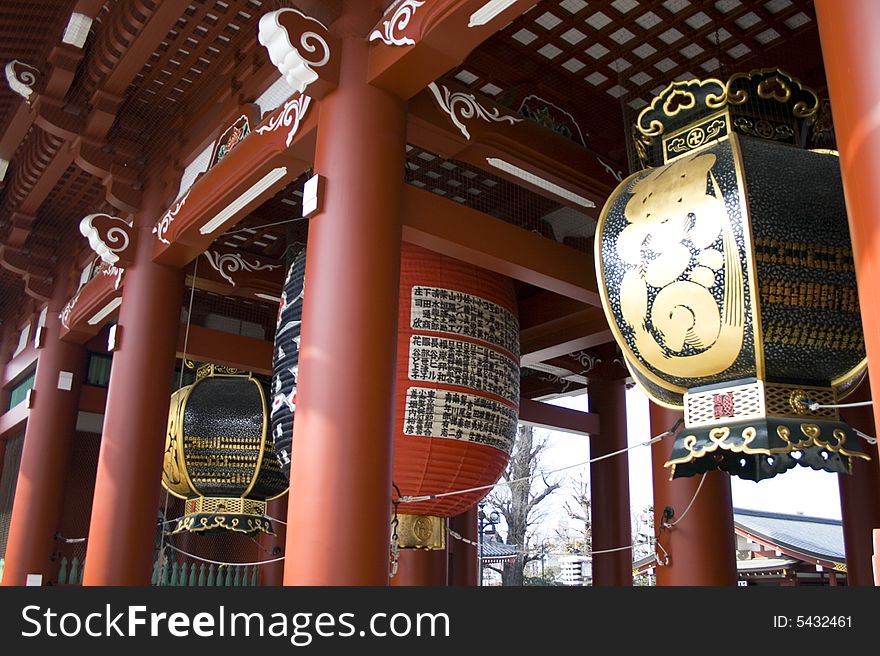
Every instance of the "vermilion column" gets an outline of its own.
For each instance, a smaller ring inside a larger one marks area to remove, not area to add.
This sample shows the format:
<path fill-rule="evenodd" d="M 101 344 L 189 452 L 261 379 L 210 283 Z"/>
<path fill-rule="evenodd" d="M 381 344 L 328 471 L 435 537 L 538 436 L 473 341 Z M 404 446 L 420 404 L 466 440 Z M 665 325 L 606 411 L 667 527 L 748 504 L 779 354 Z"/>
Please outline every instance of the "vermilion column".
<path fill-rule="evenodd" d="M 447 561 L 448 555 L 446 549 L 429 551 L 420 549 L 400 549 L 397 574 L 390 581 L 391 586 L 399 587 L 404 586 L 447 586 Z"/>
<path fill-rule="evenodd" d="M 338 88 L 321 102 L 314 170 L 327 179 L 323 211 L 310 220 L 296 410 L 294 427 L 285 585 L 388 585 L 389 561 L 392 423 L 393 419 L 401 236 L 401 203 L 405 148 L 405 113 L 403 101 L 365 83 L 369 44 L 365 36 L 380 14 L 369 7 L 382 3 L 347 0 L 344 5 L 345 16 L 335 25 L 345 25 L 341 38 L 341 68 Z"/>
<path fill-rule="evenodd" d="M 669 555 L 669 565 L 656 567 L 657 586 L 732 586 L 736 584 L 735 540 L 730 481 L 726 473 L 714 470 L 707 475 L 696 499 L 701 476 L 696 476 L 669 480 L 670 469 L 663 467 L 671 450 L 672 436 L 652 445 L 655 524 L 660 543 Z M 651 435 L 657 435 L 669 429 L 680 417 L 682 413 L 650 403 Z M 669 522 L 681 521 L 671 528 L 659 530 L 664 521 L 663 512 L 666 507 L 672 507 L 674 514 Z M 684 512 L 693 499 L 693 504 L 685 517 Z M 657 548 L 661 558 L 664 552 Z"/>
<path fill-rule="evenodd" d="M 880 382 L 880 187 L 877 183 L 877 175 L 880 170 L 880 119 L 878 115 L 880 100 L 880 4 L 874 0 L 815 0 L 816 12 L 831 103 L 850 226 L 861 310 L 871 379 Z M 874 422 L 880 426 L 880 393 L 874 395 Z"/>
<path fill-rule="evenodd" d="M 842 474 L 838 476 L 847 569 L 847 585 L 873 586 L 872 554 L 873 550 L 872 537 L 873 529 L 880 528 L 880 465 L 878 461 L 878 448 L 862 441 L 863 450 L 872 458 L 867 462 L 861 459 L 853 459 L 851 475 Z M 847 423 L 868 435 L 876 436 L 872 407 L 843 408 L 840 415 Z M 870 398 L 870 391 L 864 383 L 861 390 L 845 400 L 849 402 Z"/>
<path fill-rule="evenodd" d="M 592 545 L 594 553 L 632 545 L 632 539 L 627 455 L 623 454 L 590 464 L 590 480 L 592 491 Z M 600 435 L 590 441 L 590 459 L 627 448 L 627 434 L 625 384 L 624 380 L 604 380 L 592 382 L 589 387 L 589 411 L 599 413 L 601 422 Z M 632 586 L 632 550 L 628 549 L 595 554 L 593 558 L 593 586 Z"/>
<path fill-rule="evenodd" d="M 880 529 L 874 529 L 873 534 L 873 549 L 874 553 L 873 562 L 874 586 L 880 586 Z"/>
<path fill-rule="evenodd" d="M 58 313 L 66 301 L 66 276 L 63 283 L 59 280 L 49 307 L 43 332 L 43 346 L 39 351 L 33 395 L 33 404 L 28 417 L 5 556 L 3 585 L 25 585 L 27 574 L 42 574 L 44 582 L 52 581 L 59 564 L 50 559 L 55 546 L 54 535 L 58 530 L 63 506 L 65 485 L 78 412 L 79 394 L 85 367 L 85 351 L 84 346 L 61 341 L 59 335 L 61 327 Z M 70 390 L 64 382 L 67 374 L 73 375 Z"/>
<path fill-rule="evenodd" d="M 184 284 L 184 271 L 168 269 L 151 261 L 155 237 L 150 233 L 153 223 L 163 210 L 158 188 L 147 188 L 145 206 L 135 219 L 139 228 L 135 263 L 126 269 L 122 304 L 120 309 L 117 347 L 113 357 L 99 458 L 84 575 L 84 585 L 149 585 L 150 581 L 160 491 L 161 469 Z"/>
<path fill-rule="evenodd" d="M 278 521 L 272 521 L 276 535 L 261 534 L 258 539 L 258 561 L 272 560 L 283 556 L 286 537 L 286 525 Z M 284 559 L 279 561 L 261 566 L 259 580 L 260 586 L 279 586 L 283 584 Z M 281 497 L 273 500 L 268 503 L 267 513 L 271 518 L 285 521 L 287 517 L 288 495 L 286 494 Z"/>
<path fill-rule="evenodd" d="M 448 565 L 448 585 L 455 587 L 476 587 L 478 583 L 478 573 L 479 569 L 477 547 L 473 544 L 467 543 L 450 536 L 447 545 L 449 554 Z M 476 505 L 467 511 L 449 519 L 449 530 L 455 532 L 471 542 L 478 543 L 478 522 L 477 517 L 478 509 Z"/>

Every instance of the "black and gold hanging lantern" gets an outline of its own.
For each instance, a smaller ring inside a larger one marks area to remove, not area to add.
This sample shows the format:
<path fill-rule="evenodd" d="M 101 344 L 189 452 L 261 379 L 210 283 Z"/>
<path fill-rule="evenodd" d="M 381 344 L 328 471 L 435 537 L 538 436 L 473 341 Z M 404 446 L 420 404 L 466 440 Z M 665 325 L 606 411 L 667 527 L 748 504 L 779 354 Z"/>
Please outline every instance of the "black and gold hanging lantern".
<path fill-rule="evenodd" d="M 288 480 L 282 473 L 267 432 L 268 418 L 266 396 L 261 383 L 251 375 L 213 365 L 206 365 L 198 370 L 197 381 L 172 394 L 163 467 L 162 484 L 171 494 L 185 500 L 185 515 L 177 523 L 174 531 L 203 532 L 222 529 L 248 534 L 260 532 L 274 533 L 270 520 L 266 516 L 266 501 L 286 493 Z"/>
<path fill-rule="evenodd" d="M 667 465 L 678 478 L 718 468 L 751 481 L 771 477 L 798 464 L 833 472 L 849 472 L 852 457 L 865 457 L 855 431 L 841 421 L 834 405 L 859 382 L 866 364 L 847 218 L 836 153 L 801 148 L 819 104 L 814 93 L 778 69 L 764 69 L 734 76 L 726 83 L 716 80 L 673 82 L 641 112 L 633 135 L 644 169 L 622 182 L 606 203 L 597 226 L 596 258 L 600 292 L 606 315 L 633 377 L 657 404 L 684 409 L 685 427 L 678 435 Z"/>

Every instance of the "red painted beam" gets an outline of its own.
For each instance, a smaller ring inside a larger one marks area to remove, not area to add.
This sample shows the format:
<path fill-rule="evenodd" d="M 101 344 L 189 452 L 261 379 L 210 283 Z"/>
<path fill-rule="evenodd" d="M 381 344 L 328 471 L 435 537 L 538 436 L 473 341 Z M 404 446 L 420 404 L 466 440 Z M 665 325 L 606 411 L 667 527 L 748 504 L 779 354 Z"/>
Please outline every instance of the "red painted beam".
<path fill-rule="evenodd" d="M 469 53 L 503 27 L 536 4 L 536 0 L 515 0 L 501 12 L 487 20 L 478 11 L 491 4 L 485 0 L 433 0 L 413 9 L 404 5 L 382 17 L 372 32 L 400 41 L 405 38 L 415 42 L 411 45 L 388 45 L 380 38 L 373 38 L 368 61 L 368 82 L 405 99 L 412 97 L 436 79 L 465 60 Z M 409 16 L 402 30 L 400 18 Z"/>
<path fill-rule="evenodd" d="M 247 253 L 228 247 L 210 247 L 199 260 L 197 277 L 194 284 L 197 289 L 227 296 L 235 296 L 252 300 L 258 294 L 264 295 L 261 300 L 268 300 L 265 296 L 273 296 L 280 300 L 282 286 L 286 273 L 282 261 Z M 193 284 L 192 276 L 188 274 L 186 282 L 187 288 Z"/>
<path fill-rule="evenodd" d="M 597 307 L 600 303 L 592 256 L 413 186 L 405 185 L 403 193 L 403 240 L 510 277 Z"/>
<path fill-rule="evenodd" d="M 26 406 L 24 402 L 17 405 L 0 416 L 0 438 L 14 437 L 24 431 L 30 410 Z"/>
<path fill-rule="evenodd" d="M 520 353 L 522 366 L 545 361 L 552 358 L 566 355 L 573 352 L 594 347 L 613 340 L 613 336 L 608 328 L 602 308 L 590 307 L 588 309 L 524 329 L 520 331 L 521 345 Z"/>
<path fill-rule="evenodd" d="M 536 399 L 567 394 L 581 390 L 586 389 L 586 385 L 577 382 L 573 382 L 567 379 L 549 374 L 544 374 L 539 372 L 537 375 L 530 375 L 521 379 L 520 392 L 522 398 Z"/>
<path fill-rule="evenodd" d="M 233 334 L 194 325 L 189 326 L 188 339 L 186 325 L 182 323 L 178 340 L 177 356 L 193 361 L 214 363 L 270 376 L 272 372 L 273 342 Z"/>
<path fill-rule="evenodd" d="M 31 329 L 26 348 L 6 364 L 3 370 L 2 383 L 2 387 L 7 387 L 27 370 L 36 363 L 38 355 L 37 351 L 33 345 L 34 324 L 35 320 L 31 319 Z M 17 340 L 17 333 L 15 337 Z"/>
<path fill-rule="evenodd" d="M 600 432 L 600 418 L 598 414 L 561 407 L 525 398 L 520 399 L 519 419 L 520 423 L 532 426 L 582 435 L 598 436 Z"/>
<path fill-rule="evenodd" d="M 0 139 L 0 158 L 11 160 L 20 143 L 25 137 L 31 125 L 33 118 L 32 107 L 23 101 L 19 105 L 8 127 Z M 6 175 L 10 175 L 9 170 Z"/>
<path fill-rule="evenodd" d="M 464 161 L 577 210 L 597 212 L 618 182 L 593 153 L 569 140 L 546 129 L 487 98 L 481 97 L 462 87 L 449 87 L 449 92 L 473 97 L 468 103 L 462 102 L 450 108 L 456 120 L 467 128 L 467 136 L 453 122 L 430 90 L 425 90 L 409 102 L 408 137 L 411 143 L 427 149 L 445 158 Z M 545 184 L 534 184 L 523 178 L 489 164 L 489 160 L 501 160 L 582 198 L 594 206 L 589 208 L 581 201 L 574 201 L 549 190 Z M 510 118 L 506 120 L 484 120 L 478 116 L 466 117 L 462 112 L 470 102 L 479 103 L 488 113 Z"/>
<path fill-rule="evenodd" d="M 106 265 L 104 269 L 108 274 L 100 273 L 85 284 L 68 302 L 61 314 L 61 327 L 60 338 L 66 341 L 84 343 L 95 336 L 106 325 L 115 320 L 118 315 L 122 297 L 122 284 L 117 285 L 118 279 Z"/>
<path fill-rule="evenodd" d="M 283 187 L 308 169 L 313 161 L 317 127 L 318 108 L 316 102 L 306 97 L 296 96 L 271 114 L 244 140 L 221 161 L 198 179 L 189 190 L 158 220 L 154 229 L 154 260 L 170 267 L 183 267 L 209 248 L 217 238 Z"/>
<path fill-rule="evenodd" d="M 79 411 L 97 414 L 104 414 L 106 406 L 107 394 L 108 389 L 89 385 L 83 384 L 80 395 Z"/>

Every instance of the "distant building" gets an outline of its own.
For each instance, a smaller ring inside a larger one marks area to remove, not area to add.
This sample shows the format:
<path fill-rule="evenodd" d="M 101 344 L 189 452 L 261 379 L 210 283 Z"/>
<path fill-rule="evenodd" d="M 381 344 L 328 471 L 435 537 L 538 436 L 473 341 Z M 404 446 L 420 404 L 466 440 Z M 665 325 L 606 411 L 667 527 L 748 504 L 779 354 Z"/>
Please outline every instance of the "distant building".
<path fill-rule="evenodd" d="M 483 581 L 480 584 L 490 586 L 501 585 L 501 578 L 499 574 L 493 570 L 489 570 L 486 566 L 491 565 L 503 567 L 504 563 L 513 562 L 516 558 L 520 548 L 516 545 L 511 545 L 504 543 L 494 537 L 485 539 L 479 544 L 478 551 L 482 567 L 481 568 Z"/>
<path fill-rule="evenodd" d="M 583 555 L 567 555 L 559 557 L 560 574 L 558 579 L 561 584 L 567 586 L 584 586 L 592 584 L 592 561 L 591 557 Z"/>
<path fill-rule="evenodd" d="M 734 521 L 739 585 L 799 586 L 804 585 L 846 585 L 846 565 L 842 522 L 838 520 L 734 508 Z M 650 574 L 654 567 L 653 556 L 640 559 L 634 565 L 634 574 Z"/>

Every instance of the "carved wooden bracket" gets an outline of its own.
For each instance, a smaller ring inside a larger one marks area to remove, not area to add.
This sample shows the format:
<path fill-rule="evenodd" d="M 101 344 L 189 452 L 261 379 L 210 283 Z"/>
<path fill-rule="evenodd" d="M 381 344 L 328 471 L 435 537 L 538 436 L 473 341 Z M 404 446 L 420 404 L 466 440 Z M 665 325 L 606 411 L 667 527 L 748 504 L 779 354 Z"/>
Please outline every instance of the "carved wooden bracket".
<path fill-rule="evenodd" d="M 130 223 L 120 218 L 101 213 L 87 215 L 81 221 L 79 227 L 81 234 L 88 239 L 90 247 L 102 261 L 110 265 L 127 266 L 133 263 L 137 237 L 137 232 Z"/>
<path fill-rule="evenodd" d="M 452 122 L 465 138 L 470 139 L 470 133 L 467 127 L 466 123 L 472 120 L 479 120 L 498 123 L 505 122 L 512 125 L 523 120 L 523 118 L 505 113 L 498 107 L 488 107 L 480 103 L 473 93 L 452 90 L 445 85 L 433 82 L 427 86 L 436 100 L 440 110 L 447 114 Z"/>
<path fill-rule="evenodd" d="M 182 267 L 208 249 L 217 238 L 255 207 L 259 205 L 307 169 L 312 158 L 317 121 L 315 112 L 309 108 L 316 103 L 310 97 L 296 94 L 269 116 L 218 163 L 203 175 L 159 218 L 152 231 L 155 236 L 154 259 L 169 266 Z"/>
<path fill-rule="evenodd" d="M 412 37 L 407 35 L 408 28 L 412 19 L 419 8 L 425 4 L 424 0 L 405 0 L 396 6 L 394 12 L 387 18 L 383 18 L 369 36 L 369 41 L 379 41 L 390 46 L 401 46 L 414 45 L 415 41 Z"/>
<path fill-rule="evenodd" d="M 34 91 L 34 87 L 37 82 L 37 75 L 41 73 L 37 68 L 18 60 L 14 59 L 5 65 L 5 76 L 10 89 L 30 102 L 30 98 Z"/>
<path fill-rule="evenodd" d="M 92 266 L 89 279 L 68 302 L 60 313 L 61 326 L 61 338 L 72 342 L 83 343 L 95 336 L 103 327 L 117 316 L 122 300 L 122 290 L 124 279 L 124 270 L 112 264 L 107 263 L 98 259 Z"/>
<path fill-rule="evenodd" d="M 305 93 L 307 88 L 310 96 L 320 99 L 337 86 L 339 68 L 338 43 L 322 23 L 292 8 L 284 8 L 265 14 L 259 21 L 258 39 L 267 50 L 271 61 L 278 69 L 289 85 L 301 93 Z"/>
<path fill-rule="evenodd" d="M 212 246 L 203 255 L 202 263 L 207 262 L 209 267 L 199 266 L 196 287 L 224 295 L 234 295 L 246 298 L 256 297 L 265 300 L 272 298 L 280 298 L 284 274 L 281 261 L 245 253 L 229 248 L 216 248 Z"/>
<path fill-rule="evenodd" d="M 52 261 L 21 249 L 13 248 L 4 244 L 0 248 L 0 266 L 20 276 L 24 282 L 26 295 L 41 301 L 48 301 L 52 295 L 51 275 L 52 271 Z"/>
<path fill-rule="evenodd" d="M 368 65 L 368 81 L 405 99 L 413 97 L 429 83 L 464 61 L 470 52 L 517 16 L 536 4 L 536 0 L 404 0 L 391 6 L 369 35 L 371 46 Z"/>

